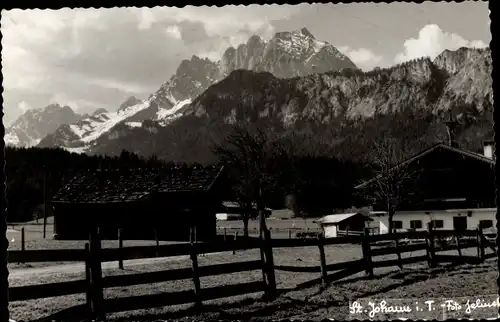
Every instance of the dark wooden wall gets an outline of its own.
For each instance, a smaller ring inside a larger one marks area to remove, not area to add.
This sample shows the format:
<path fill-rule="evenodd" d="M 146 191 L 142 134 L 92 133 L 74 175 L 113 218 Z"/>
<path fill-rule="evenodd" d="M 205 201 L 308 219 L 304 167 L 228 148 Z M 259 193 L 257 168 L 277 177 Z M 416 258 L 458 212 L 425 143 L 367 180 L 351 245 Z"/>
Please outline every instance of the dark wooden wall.
<path fill-rule="evenodd" d="M 415 208 L 419 204 L 424 208 L 430 206 L 425 204 L 424 199 L 453 198 L 467 198 L 467 202 L 457 203 L 452 207 L 495 207 L 495 195 L 494 166 L 480 160 L 457 153 L 445 150 L 437 150 L 421 158 L 418 163 L 413 164 L 414 169 L 421 171 L 416 190 L 416 200 L 410 200 L 406 203 L 406 207 Z M 439 205 L 437 204 L 433 207 L 446 207 L 446 205 Z"/>
<path fill-rule="evenodd" d="M 118 229 L 122 229 L 123 238 L 130 240 L 154 240 L 156 228 L 159 240 L 180 241 L 188 241 L 190 229 L 193 225 L 197 227 L 197 239 L 201 241 L 215 238 L 216 232 L 216 210 L 219 201 L 212 198 L 211 194 L 197 194 L 182 193 L 155 196 L 146 201 L 130 203 L 90 204 L 54 204 L 56 226 L 55 230 L 60 240 L 87 240 L 91 225 L 98 225 L 102 239 L 116 239 Z"/>

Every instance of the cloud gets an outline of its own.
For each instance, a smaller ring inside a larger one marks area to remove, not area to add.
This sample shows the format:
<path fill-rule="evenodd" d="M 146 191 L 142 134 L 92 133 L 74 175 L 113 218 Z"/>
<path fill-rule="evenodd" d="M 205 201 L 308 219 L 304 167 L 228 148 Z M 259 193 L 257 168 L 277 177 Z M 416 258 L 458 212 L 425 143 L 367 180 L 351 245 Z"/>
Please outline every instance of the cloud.
<path fill-rule="evenodd" d="M 180 29 L 177 25 L 172 25 L 174 26 L 168 26 L 165 31 L 169 35 L 173 38 L 176 39 L 182 39 L 182 37 Z"/>
<path fill-rule="evenodd" d="M 350 58 L 357 66 L 363 70 L 370 70 L 379 65 L 382 60 L 382 56 L 376 54 L 370 50 L 365 48 L 353 49 L 348 46 L 341 46 L 337 47 L 339 51 Z"/>
<path fill-rule="evenodd" d="M 151 27 L 156 20 L 152 13 L 151 12 L 148 8 L 141 8 L 140 10 L 139 8 L 139 13 L 137 14 L 138 18 L 138 29 L 141 30 L 147 29 L 151 28 Z"/>
<path fill-rule="evenodd" d="M 32 109 L 33 109 L 33 107 L 29 105 L 26 101 L 21 101 L 18 106 L 22 113 L 24 113 L 29 110 Z"/>
<path fill-rule="evenodd" d="M 437 24 L 430 24 L 425 26 L 420 30 L 417 38 L 411 38 L 406 40 L 403 45 L 404 49 L 401 53 L 397 54 L 394 60 L 397 64 L 398 63 L 422 57 L 429 57 L 433 59 L 447 49 L 450 50 L 456 50 L 462 47 L 468 47 L 483 48 L 489 46 L 481 40 L 475 40 L 469 41 L 457 34 L 443 31 Z"/>

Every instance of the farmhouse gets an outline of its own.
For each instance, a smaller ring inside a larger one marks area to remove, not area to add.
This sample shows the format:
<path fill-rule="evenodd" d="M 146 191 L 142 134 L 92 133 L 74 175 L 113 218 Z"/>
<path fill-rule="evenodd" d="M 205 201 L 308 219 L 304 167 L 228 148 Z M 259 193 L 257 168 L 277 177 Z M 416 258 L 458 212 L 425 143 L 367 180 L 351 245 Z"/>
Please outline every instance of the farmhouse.
<path fill-rule="evenodd" d="M 456 230 L 475 229 L 480 225 L 486 231 L 496 231 L 496 215 L 494 171 L 495 163 L 493 155 L 493 142 L 487 141 L 484 145 L 484 154 L 466 151 L 450 145 L 438 144 L 412 157 L 396 167 L 405 166 L 419 174 L 414 180 L 413 190 L 405 195 L 393 218 L 393 228 L 397 231 L 425 230 L 429 222 L 436 229 Z M 388 214 L 384 212 L 379 212 L 369 216 L 380 223 L 380 234 L 388 233 L 389 221 Z M 379 178 L 375 177 L 359 185 L 356 189 L 376 188 L 376 184 Z M 381 210 L 386 210 L 383 200 L 377 200 L 373 207 Z"/>
<path fill-rule="evenodd" d="M 368 217 L 363 214 L 358 212 L 359 213 L 334 214 L 325 216 L 313 222 L 319 224 L 324 234 L 325 238 L 333 238 L 338 237 L 339 233 L 348 234 L 349 231 L 359 234 L 363 231 L 367 221 L 372 221 L 372 219 Z"/>
<path fill-rule="evenodd" d="M 97 225 L 102 239 L 117 238 L 118 229 L 122 229 L 123 239 L 154 239 L 156 233 L 160 240 L 184 241 L 189 239 L 190 227 L 196 227 L 196 238 L 201 241 L 210 239 L 216 236 L 216 213 L 221 204 L 220 187 L 222 168 L 214 167 L 188 167 L 167 169 L 101 170 L 83 171 L 78 173 L 56 193 L 50 202 L 54 211 L 54 235 L 61 240 L 76 240 L 89 238 L 90 227 Z"/>

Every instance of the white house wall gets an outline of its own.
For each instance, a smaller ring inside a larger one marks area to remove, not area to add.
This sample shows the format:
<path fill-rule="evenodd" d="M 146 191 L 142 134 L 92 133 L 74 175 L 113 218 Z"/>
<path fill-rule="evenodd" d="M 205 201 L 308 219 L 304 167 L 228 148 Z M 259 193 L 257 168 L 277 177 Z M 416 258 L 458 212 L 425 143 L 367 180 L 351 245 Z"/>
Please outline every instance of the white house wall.
<path fill-rule="evenodd" d="M 436 228 L 436 230 L 442 229 L 447 230 L 453 230 L 453 217 L 458 216 L 463 216 L 467 217 L 467 229 L 472 230 L 477 228 L 481 220 L 492 220 L 494 228 L 496 225 L 496 208 L 478 209 L 473 210 L 469 209 L 457 210 L 422 211 L 404 211 L 396 212 L 393 218 L 393 221 L 402 221 L 402 229 L 398 229 L 398 231 L 406 231 L 411 228 L 409 223 L 414 220 L 422 220 L 422 228 L 417 230 L 426 230 L 429 222 L 432 220 L 443 220 L 443 228 Z M 388 215 L 384 215 L 376 217 L 371 217 L 376 221 L 380 221 L 380 234 L 388 233 L 389 222 Z M 468 217 L 468 211 L 472 211 L 470 217 Z M 430 214 L 426 214 L 427 211 Z"/>
<path fill-rule="evenodd" d="M 337 226 L 335 225 L 325 225 L 323 226 L 325 237 L 326 238 L 333 238 L 337 237 Z"/>

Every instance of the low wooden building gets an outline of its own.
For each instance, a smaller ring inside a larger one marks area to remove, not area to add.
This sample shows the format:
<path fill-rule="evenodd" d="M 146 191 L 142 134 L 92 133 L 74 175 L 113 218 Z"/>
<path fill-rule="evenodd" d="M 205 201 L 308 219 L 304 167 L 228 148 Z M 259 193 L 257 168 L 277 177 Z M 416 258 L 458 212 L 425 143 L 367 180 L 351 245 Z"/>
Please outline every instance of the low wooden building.
<path fill-rule="evenodd" d="M 201 241 L 213 239 L 216 235 L 216 213 L 222 201 L 220 190 L 222 167 L 202 167 L 186 168 L 166 169 L 104 170 L 83 171 L 76 174 L 51 200 L 54 213 L 54 233 L 58 240 L 78 240 L 87 239 L 92 226 L 98 226 L 102 239 L 116 239 L 120 228 L 125 240 L 138 239 L 151 240 L 157 235 L 160 240 L 179 241 L 189 240 L 191 226 L 196 228 L 196 238 Z"/>
<path fill-rule="evenodd" d="M 430 222 L 435 229 L 456 230 L 468 230 L 475 229 L 479 226 L 488 231 L 496 231 L 496 212 L 495 175 L 494 171 L 495 163 L 492 142 L 486 140 L 483 154 L 468 151 L 444 144 L 437 144 L 410 158 L 397 167 L 404 166 L 418 174 L 413 180 L 411 191 L 409 190 L 404 194 L 393 218 L 393 229 L 400 231 L 425 230 Z M 381 234 L 388 232 L 389 220 L 387 212 L 379 212 L 379 216 L 372 217 L 379 222 L 379 230 Z M 356 187 L 357 190 L 366 189 L 370 187 L 377 188 L 377 176 Z M 376 200 L 372 208 L 387 211 L 384 200 Z"/>
<path fill-rule="evenodd" d="M 338 214 L 328 215 L 321 218 L 315 221 L 321 228 L 324 234 L 325 238 L 334 238 L 340 236 L 339 232 L 344 232 L 349 231 L 359 233 L 363 232 L 363 231 L 366 226 L 366 222 L 373 220 L 361 213 L 347 213 L 345 214 Z"/>

